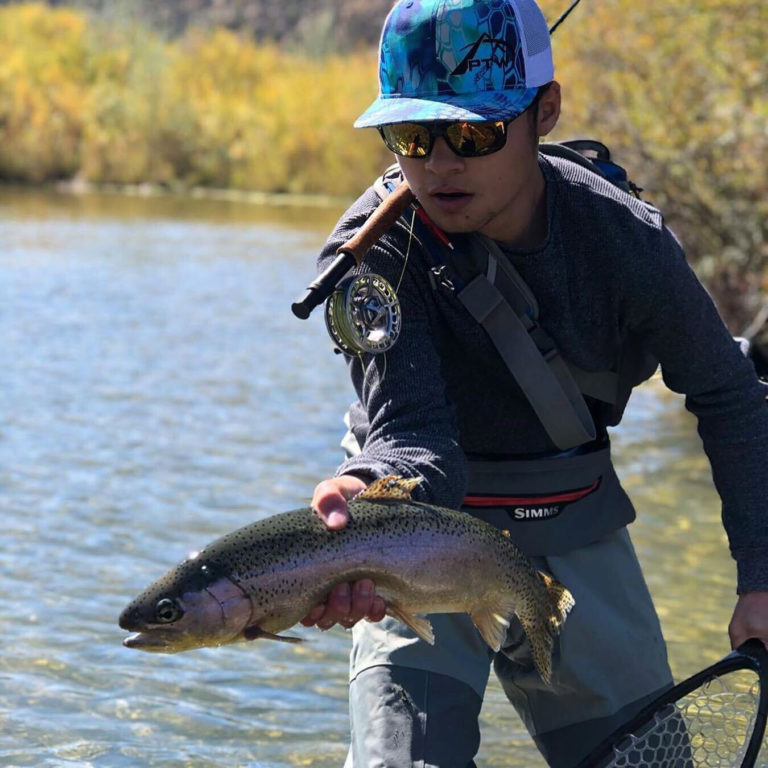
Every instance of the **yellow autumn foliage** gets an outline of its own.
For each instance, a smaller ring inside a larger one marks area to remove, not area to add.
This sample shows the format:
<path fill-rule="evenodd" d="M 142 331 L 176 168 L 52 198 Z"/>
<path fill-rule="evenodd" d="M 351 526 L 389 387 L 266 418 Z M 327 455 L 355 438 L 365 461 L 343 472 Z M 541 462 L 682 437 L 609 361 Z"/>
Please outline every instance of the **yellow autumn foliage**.
<path fill-rule="evenodd" d="M 661 208 L 735 331 L 744 328 L 752 314 L 768 301 L 768 43 L 768 4 L 761 0 L 645 0 L 604 0 L 582 3 L 571 21 L 553 36 L 558 78 L 563 85 L 564 110 L 557 137 L 589 135 L 602 138 L 645 192 L 643 196 Z"/>
<path fill-rule="evenodd" d="M 199 185 L 276 192 L 352 195 L 389 160 L 380 140 L 371 132 L 354 132 L 353 118 L 367 106 L 375 89 L 376 56 L 373 51 L 317 59 L 282 53 L 275 46 L 259 45 L 223 29 L 206 32 L 191 31 L 179 40 L 165 41 L 156 33 L 133 22 L 114 28 L 76 11 L 31 2 L 0 7 L 0 179 L 33 182 L 75 177 L 94 183 L 152 183 L 187 186 Z"/>
<path fill-rule="evenodd" d="M 317 58 L 286 52 L 225 30 L 191 31 L 171 41 L 131 19 L 112 25 L 79 11 L 35 3 L 0 5 L 0 180 L 39 182 L 77 177 L 90 182 L 151 183 L 176 187 L 205 186 L 276 192 L 356 195 L 390 160 L 375 131 L 354 131 L 351 124 L 376 94 L 376 51 L 370 50 Z M 768 48 L 768 5 L 762 0 L 602 0 L 583 3 L 553 37 L 558 77 L 563 86 L 564 110 L 555 138 L 590 137 L 604 141 L 681 237 L 694 264 L 736 330 L 756 311 L 768 288 L 768 81 L 765 52 Z M 546 13 L 553 19 L 567 3 L 557 0 L 541 0 Z"/>

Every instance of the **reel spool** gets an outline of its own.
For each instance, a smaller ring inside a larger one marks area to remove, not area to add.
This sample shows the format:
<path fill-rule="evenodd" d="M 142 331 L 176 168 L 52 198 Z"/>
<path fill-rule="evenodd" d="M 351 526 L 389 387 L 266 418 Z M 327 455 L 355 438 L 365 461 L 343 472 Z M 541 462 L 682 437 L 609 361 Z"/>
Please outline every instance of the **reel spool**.
<path fill-rule="evenodd" d="M 337 347 L 344 353 L 351 356 L 362 354 L 378 354 L 386 352 L 394 346 L 400 334 L 402 322 L 400 303 L 394 290 L 387 280 L 373 272 L 349 278 L 341 282 L 332 293 L 326 305 L 325 320 L 328 332 Z"/>

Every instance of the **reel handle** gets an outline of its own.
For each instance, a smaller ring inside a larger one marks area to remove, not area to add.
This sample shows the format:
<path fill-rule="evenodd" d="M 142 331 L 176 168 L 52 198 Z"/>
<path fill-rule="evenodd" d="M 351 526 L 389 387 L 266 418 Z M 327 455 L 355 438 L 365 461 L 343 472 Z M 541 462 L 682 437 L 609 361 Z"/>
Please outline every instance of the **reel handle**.
<path fill-rule="evenodd" d="M 370 249 L 396 221 L 415 198 L 407 183 L 403 182 L 382 202 L 354 236 L 337 250 L 337 256 L 325 271 L 311 283 L 302 297 L 291 305 L 292 313 L 299 319 L 307 319 L 314 308 L 327 299 L 333 292 L 336 286 L 351 268 L 360 265 L 365 255 Z"/>

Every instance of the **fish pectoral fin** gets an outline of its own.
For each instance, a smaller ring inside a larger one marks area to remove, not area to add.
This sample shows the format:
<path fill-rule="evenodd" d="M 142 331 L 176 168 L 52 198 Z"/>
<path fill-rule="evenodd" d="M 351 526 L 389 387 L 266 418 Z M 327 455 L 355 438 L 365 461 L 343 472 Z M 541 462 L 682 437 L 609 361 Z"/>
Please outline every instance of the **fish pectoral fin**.
<path fill-rule="evenodd" d="M 432 625 L 428 619 L 414 615 L 406 610 L 396 602 L 387 602 L 387 606 L 386 613 L 405 624 L 422 640 L 430 645 L 434 645 L 435 639 Z"/>
<path fill-rule="evenodd" d="M 363 491 L 355 497 L 355 500 L 362 499 L 391 499 L 410 500 L 413 489 L 421 483 L 421 478 L 405 478 L 395 475 L 389 475 L 376 480 Z"/>
<path fill-rule="evenodd" d="M 282 636 L 267 632 L 256 625 L 253 625 L 246 628 L 243 632 L 244 639 L 249 641 L 259 639 L 267 639 L 289 643 L 299 643 L 304 642 L 303 638 L 288 636 Z"/>
<path fill-rule="evenodd" d="M 499 651 L 505 641 L 511 618 L 515 613 L 515 605 L 513 599 L 502 596 L 497 604 L 490 606 L 486 605 L 477 608 L 470 612 L 470 616 L 484 640 L 492 650 Z"/>

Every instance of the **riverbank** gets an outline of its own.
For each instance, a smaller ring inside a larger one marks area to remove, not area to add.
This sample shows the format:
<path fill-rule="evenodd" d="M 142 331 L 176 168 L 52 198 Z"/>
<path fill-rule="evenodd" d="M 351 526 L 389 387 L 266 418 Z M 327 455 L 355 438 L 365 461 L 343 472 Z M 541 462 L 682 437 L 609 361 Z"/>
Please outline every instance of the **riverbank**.
<path fill-rule="evenodd" d="M 170 186 L 147 183 L 135 184 L 93 183 L 78 179 L 73 180 L 52 182 L 35 185 L 3 185 L 9 188 L 19 188 L 47 190 L 63 194 L 76 195 L 104 194 L 143 198 L 172 198 L 234 202 L 260 206 L 303 208 L 341 209 L 351 204 L 354 198 L 321 194 L 309 194 L 265 192 L 227 188 Z"/>

